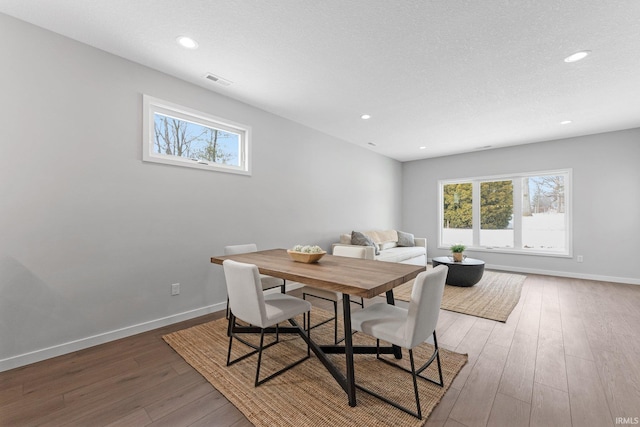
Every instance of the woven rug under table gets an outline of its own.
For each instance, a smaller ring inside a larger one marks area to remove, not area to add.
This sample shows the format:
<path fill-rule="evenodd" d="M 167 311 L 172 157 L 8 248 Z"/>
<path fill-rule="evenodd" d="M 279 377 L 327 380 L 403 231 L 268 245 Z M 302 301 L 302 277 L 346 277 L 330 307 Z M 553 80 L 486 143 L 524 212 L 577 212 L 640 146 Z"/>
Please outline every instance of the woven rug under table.
<path fill-rule="evenodd" d="M 523 284 L 526 276 L 522 275 L 485 270 L 482 278 L 479 283 L 471 287 L 445 286 L 441 308 L 447 310 L 502 322 L 506 322 L 510 314 L 519 301 Z M 414 281 L 412 280 L 392 290 L 395 298 L 409 302 Z"/>
<path fill-rule="evenodd" d="M 346 394 L 313 353 L 310 359 L 256 388 L 253 384 L 257 360 L 257 354 L 229 367 L 225 366 L 228 343 L 226 319 L 221 319 L 165 335 L 163 339 L 245 415 L 255 426 L 313 426 L 328 425 L 332 427 L 349 426 L 421 426 L 439 402 L 467 360 L 467 355 L 440 349 L 445 387 L 440 387 L 419 378 L 421 404 L 424 420 L 419 420 L 359 390 L 356 391 L 357 407 L 349 407 Z M 410 374 L 377 360 L 375 355 L 355 355 L 356 382 L 415 409 L 412 380 Z M 298 335 L 280 334 L 280 343 L 265 350 L 262 361 L 261 378 L 298 359 L 306 353 L 306 344 Z M 319 344 L 331 344 L 333 340 L 333 322 L 311 330 L 312 339 Z M 427 343 L 413 349 L 416 363 L 419 367 L 431 355 L 433 347 Z M 375 339 L 357 332 L 353 337 L 354 345 L 375 345 Z M 312 325 L 331 316 L 330 312 L 315 308 L 312 311 Z M 232 354 L 233 359 L 249 351 L 248 347 L 234 340 Z M 344 355 L 329 356 L 344 373 L 345 365 Z M 423 374 L 437 379 L 437 370 L 435 361 Z M 403 359 L 396 362 L 408 368 L 408 353 L 403 350 Z M 244 337 L 257 344 L 259 334 L 251 334 Z M 272 335 L 264 338 L 266 344 L 274 339 Z M 395 361 L 390 354 L 383 356 Z M 341 323 L 339 333 L 344 336 Z"/>

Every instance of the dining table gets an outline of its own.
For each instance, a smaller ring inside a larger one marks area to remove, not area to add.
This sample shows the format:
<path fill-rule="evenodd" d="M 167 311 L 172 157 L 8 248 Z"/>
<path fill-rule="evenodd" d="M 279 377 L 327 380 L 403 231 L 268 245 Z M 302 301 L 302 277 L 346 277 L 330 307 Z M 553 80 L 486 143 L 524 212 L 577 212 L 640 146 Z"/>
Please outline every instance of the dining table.
<path fill-rule="evenodd" d="M 347 395 L 349 406 L 356 406 L 356 387 L 354 365 L 354 354 L 375 354 L 378 350 L 376 346 L 354 346 L 352 338 L 350 297 L 354 296 L 370 299 L 385 293 L 387 304 L 394 304 L 393 288 L 403 284 L 414 278 L 421 272 L 426 270 L 426 266 L 326 255 L 317 262 L 309 263 L 296 262 L 289 257 L 286 249 L 271 249 L 248 253 L 211 257 L 211 263 L 221 264 L 228 259 L 244 263 L 256 265 L 260 273 L 326 290 L 341 292 L 343 297 L 343 313 L 345 336 L 343 343 L 327 345 L 314 342 L 302 327 L 292 319 L 290 327 L 279 327 L 280 332 L 297 332 L 309 345 L 314 354 L 331 374 Z M 327 355 L 344 353 L 346 365 L 344 374 Z M 380 346 L 379 353 L 392 354 L 398 359 L 402 357 L 401 348 L 391 346 Z M 238 326 L 229 324 L 229 329 L 233 328 L 234 333 L 248 333 L 257 332 L 255 328 Z"/>

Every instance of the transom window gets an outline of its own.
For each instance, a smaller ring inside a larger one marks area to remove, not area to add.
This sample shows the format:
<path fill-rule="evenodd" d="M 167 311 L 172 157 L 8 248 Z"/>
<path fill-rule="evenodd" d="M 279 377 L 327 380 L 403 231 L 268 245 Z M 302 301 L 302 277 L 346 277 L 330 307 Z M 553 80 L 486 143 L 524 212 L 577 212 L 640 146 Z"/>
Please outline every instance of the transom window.
<path fill-rule="evenodd" d="M 440 199 L 440 227 L 439 246 L 445 248 L 457 243 L 461 243 L 472 249 L 547 255 L 571 256 L 570 170 L 531 173 L 508 176 L 485 177 L 439 181 Z"/>
<path fill-rule="evenodd" d="M 249 159 L 249 127 L 235 123 L 197 111 L 144 95 L 143 103 L 144 111 L 143 160 L 153 162 L 211 170 L 243 174 L 250 174 Z"/>

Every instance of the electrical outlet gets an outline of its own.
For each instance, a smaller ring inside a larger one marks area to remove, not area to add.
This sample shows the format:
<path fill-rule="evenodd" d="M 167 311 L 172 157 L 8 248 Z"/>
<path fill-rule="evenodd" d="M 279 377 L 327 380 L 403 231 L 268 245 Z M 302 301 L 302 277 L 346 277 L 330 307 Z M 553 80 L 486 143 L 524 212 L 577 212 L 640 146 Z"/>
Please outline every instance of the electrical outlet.
<path fill-rule="evenodd" d="M 171 294 L 172 296 L 179 295 L 180 293 L 180 283 L 175 283 L 171 285 Z"/>
<path fill-rule="evenodd" d="M 582 263 L 583 261 L 583 257 L 582 255 L 578 255 L 577 257 L 577 261 L 578 263 Z"/>

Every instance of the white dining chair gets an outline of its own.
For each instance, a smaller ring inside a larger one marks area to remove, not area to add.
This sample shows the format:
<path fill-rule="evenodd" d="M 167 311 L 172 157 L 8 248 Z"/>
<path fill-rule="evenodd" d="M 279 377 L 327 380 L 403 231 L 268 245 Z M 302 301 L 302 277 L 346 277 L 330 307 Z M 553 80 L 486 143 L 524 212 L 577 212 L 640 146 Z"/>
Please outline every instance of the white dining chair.
<path fill-rule="evenodd" d="M 412 374 L 417 411 L 414 412 L 379 394 L 356 384 L 358 388 L 422 420 L 418 389 L 417 376 L 442 387 L 443 379 L 435 328 L 437 324 L 448 268 L 443 264 L 433 269 L 419 274 L 415 279 L 408 309 L 384 303 L 378 303 L 353 313 L 351 317 L 352 329 L 365 333 L 376 338 L 378 349 L 382 340 L 409 350 L 411 372 L 381 357 L 379 351 L 376 357 L 380 360 L 393 366 L 404 370 Z M 413 348 L 427 340 L 431 336 L 433 336 L 434 346 L 434 351 L 430 358 L 416 371 L 414 361 Z M 435 381 L 424 376 L 420 375 L 435 359 L 437 362 L 439 381 Z"/>
<path fill-rule="evenodd" d="M 311 329 L 318 327 L 329 322 L 334 321 L 334 343 L 337 344 L 345 339 L 343 338 L 338 341 L 338 324 L 337 320 L 338 316 L 338 302 L 341 301 L 343 296 L 341 292 L 327 290 L 321 289 L 306 285 L 302 288 L 303 300 L 310 296 L 331 302 L 333 303 L 334 312 L 334 316 L 319 323 L 311 327 Z M 347 257 L 364 259 L 366 256 L 366 251 L 364 247 L 335 246 L 333 250 L 333 255 Z M 359 301 L 350 301 L 353 303 L 365 307 L 362 296 Z"/>
<path fill-rule="evenodd" d="M 281 293 L 286 293 L 286 280 L 266 275 L 260 274 L 260 278 L 263 290 L 267 290 L 279 287 L 281 288 Z M 257 252 L 257 246 L 255 243 L 248 244 L 224 246 L 224 255 L 234 255 L 253 252 Z M 227 303 L 226 318 L 229 318 L 229 301 L 227 297 Z"/>
<path fill-rule="evenodd" d="M 311 303 L 283 293 L 264 294 L 258 269 L 255 265 L 242 263 L 231 260 L 224 260 L 223 267 L 229 296 L 230 314 L 230 323 L 229 344 L 227 358 L 227 367 L 258 353 L 258 358 L 254 386 L 258 386 L 308 359 L 310 355 L 309 341 L 307 339 L 307 351 L 304 357 L 261 380 L 259 379 L 263 350 L 279 342 L 278 323 L 291 319 L 301 314 L 306 318 L 308 324 L 310 324 L 310 317 Z M 238 336 L 233 330 L 237 318 L 261 329 L 259 345 L 255 346 Z M 254 350 L 231 361 L 231 355 L 232 345 L 234 338 L 240 341 Z M 264 341 L 265 329 L 276 325 L 276 340 L 265 346 Z M 307 336 L 310 331 L 306 330 Z"/>

